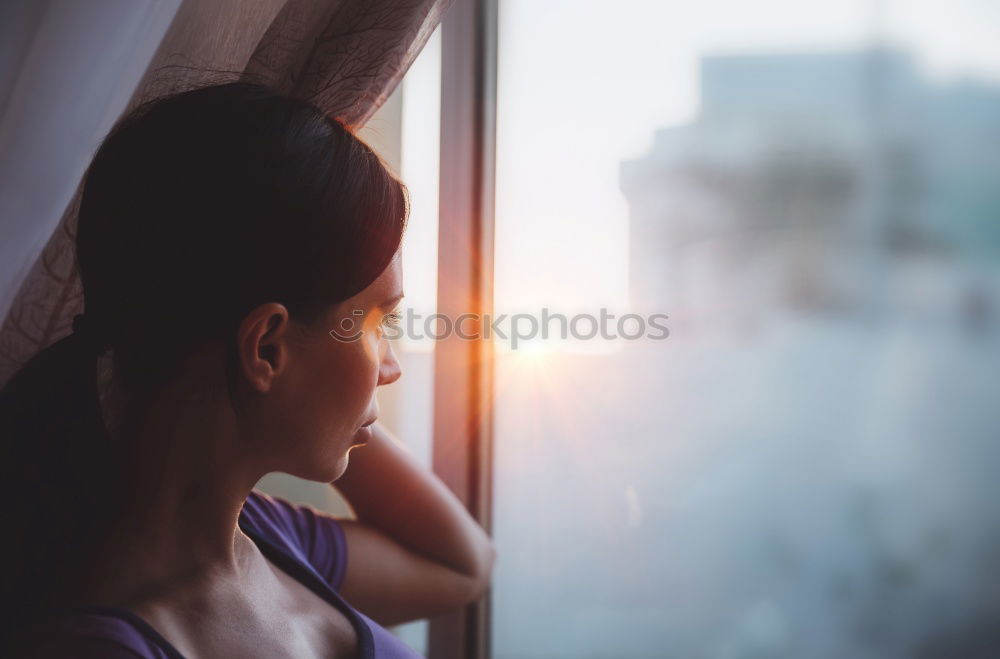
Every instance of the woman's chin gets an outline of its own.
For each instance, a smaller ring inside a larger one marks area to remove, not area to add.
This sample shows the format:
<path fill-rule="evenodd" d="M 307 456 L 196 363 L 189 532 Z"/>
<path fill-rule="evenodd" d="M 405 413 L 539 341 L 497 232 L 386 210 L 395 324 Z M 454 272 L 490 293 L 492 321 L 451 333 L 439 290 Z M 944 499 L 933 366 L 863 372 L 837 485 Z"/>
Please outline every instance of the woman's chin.
<path fill-rule="evenodd" d="M 339 479 L 346 471 L 349 465 L 349 456 L 353 450 L 364 447 L 368 442 L 371 436 L 371 431 L 365 428 L 350 440 L 350 444 L 338 461 L 334 469 L 336 473 L 334 480 Z"/>
<path fill-rule="evenodd" d="M 339 479 L 347 470 L 349 463 L 348 453 L 350 450 L 349 448 L 332 467 L 326 472 L 321 480 L 324 482 L 331 483 Z"/>
<path fill-rule="evenodd" d="M 371 428 L 365 427 L 357 431 L 354 436 L 346 440 L 347 448 L 340 455 L 335 457 L 332 464 L 322 460 L 328 466 L 322 467 L 322 473 L 300 474 L 300 477 L 317 482 L 324 482 L 331 483 L 341 477 L 346 471 L 349 465 L 349 454 L 353 449 L 365 446 L 372 437 Z M 320 461 L 315 461 L 314 468 L 320 466 Z"/>
<path fill-rule="evenodd" d="M 309 475 L 299 474 L 301 478 L 312 481 L 330 483 L 340 478 L 346 471 L 349 465 L 349 459 L 348 454 L 353 446 L 350 446 L 346 449 L 340 449 L 343 451 L 337 456 L 326 456 L 325 459 L 315 461 Z"/>

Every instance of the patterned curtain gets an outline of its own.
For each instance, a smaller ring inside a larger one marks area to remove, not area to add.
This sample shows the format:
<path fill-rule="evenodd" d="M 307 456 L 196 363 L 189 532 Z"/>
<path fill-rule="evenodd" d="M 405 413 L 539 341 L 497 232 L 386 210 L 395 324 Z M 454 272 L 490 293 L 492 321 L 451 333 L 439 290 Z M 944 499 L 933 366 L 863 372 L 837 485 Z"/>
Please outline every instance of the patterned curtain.
<path fill-rule="evenodd" d="M 129 108 L 156 96 L 202 84 L 242 79 L 265 84 L 294 96 L 307 99 L 353 128 L 362 126 L 391 94 L 432 33 L 452 0 L 184 0 L 130 103 Z M 76 214 L 81 191 L 80 187 L 59 224 L 18 290 L 0 330 L 0 387 L 33 355 L 70 332 L 73 316 L 83 310 L 83 296 L 75 261 Z"/>

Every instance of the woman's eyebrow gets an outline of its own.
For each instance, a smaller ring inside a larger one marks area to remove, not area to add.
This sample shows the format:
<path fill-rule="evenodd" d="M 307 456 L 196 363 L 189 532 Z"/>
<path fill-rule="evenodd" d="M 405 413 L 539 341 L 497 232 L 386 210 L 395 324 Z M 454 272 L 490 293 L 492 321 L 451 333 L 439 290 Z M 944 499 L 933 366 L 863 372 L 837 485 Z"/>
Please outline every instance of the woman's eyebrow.
<path fill-rule="evenodd" d="M 404 293 L 399 293 L 392 298 L 381 303 L 379 307 L 383 309 L 388 309 L 394 306 L 404 297 Z"/>

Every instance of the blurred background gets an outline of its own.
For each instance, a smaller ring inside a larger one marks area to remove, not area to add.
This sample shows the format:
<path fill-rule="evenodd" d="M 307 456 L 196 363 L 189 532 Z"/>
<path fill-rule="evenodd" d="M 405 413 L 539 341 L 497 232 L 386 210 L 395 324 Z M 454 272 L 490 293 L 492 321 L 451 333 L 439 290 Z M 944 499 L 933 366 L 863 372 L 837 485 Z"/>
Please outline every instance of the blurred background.
<path fill-rule="evenodd" d="M 496 659 L 1000 657 L 1000 508 L 995 503 L 1000 450 L 1000 5 L 990 0 L 790 0 L 598 3 L 587 0 L 499 1 L 495 287 L 498 313 L 668 314 L 668 339 L 537 339 L 518 346 L 496 342 L 493 529 L 500 553 L 492 593 L 492 652 Z M 6 196 L 5 217 L 61 215 L 97 140 L 123 105 L 178 3 L 108 1 L 86 11 L 74 2 L 23 3 L 0 40 L 0 142 Z M 405 308 L 428 316 L 436 310 L 441 62 L 441 38 L 435 34 L 396 92 L 362 131 L 410 187 L 413 212 L 404 245 Z M 429 466 L 433 431 L 434 342 L 403 337 L 396 342 L 404 377 L 379 393 L 382 419 Z M 339 514 L 349 513 L 332 488 L 276 474 L 262 480 L 261 488 Z M 426 652 L 426 624 L 417 622 L 394 630 L 417 649 Z M 6 260 L 4 278 L 28 265 Z M 32 87 L 18 81 L 16 71 L 31 70 Z"/>
<path fill-rule="evenodd" d="M 1000 657 L 1000 513 L 995 498 L 1000 455 L 1000 318 L 1000 4 L 975 0 L 923 1 L 593 2 L 504 0 L 500 6 L 497 216 L 497 308 L 668 313 L 668 340 L 556 344 L 497 353 L 495 532 L 501 556 L 494 588 L 493 647 L 496 658 Z"/>

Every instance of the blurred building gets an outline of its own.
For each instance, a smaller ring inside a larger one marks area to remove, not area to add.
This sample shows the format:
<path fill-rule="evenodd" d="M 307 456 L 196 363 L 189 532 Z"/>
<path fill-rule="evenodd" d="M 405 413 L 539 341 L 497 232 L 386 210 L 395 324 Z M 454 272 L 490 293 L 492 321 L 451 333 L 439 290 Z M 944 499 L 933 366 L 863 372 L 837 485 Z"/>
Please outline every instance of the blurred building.
<path fill-rule="evenodd" d="M 691 124 L 658 130 L 646 157 L 620 164 L 620 184 L 630 206 L 630 295 L 633 308 L 710 317 L 712 308 L 742 303 L 751 315 L 754 308 L 836 309 L 842 312 L 879 312 L 891 307 L 899 292 L 892 290 L 896 265 L 945 258 L 960 252 L 965 259 L 983 256 L 992 261 L 1000 251 L 1000 87 L 968 82 L 946 85 L 929 82 L 906 53 L 874 47 L 853 52 L 802 54 L 709 56 L 700 63 L 700 112 Z M 909 275 L 898 279 L 911 282 L 920 278 Z"/>

